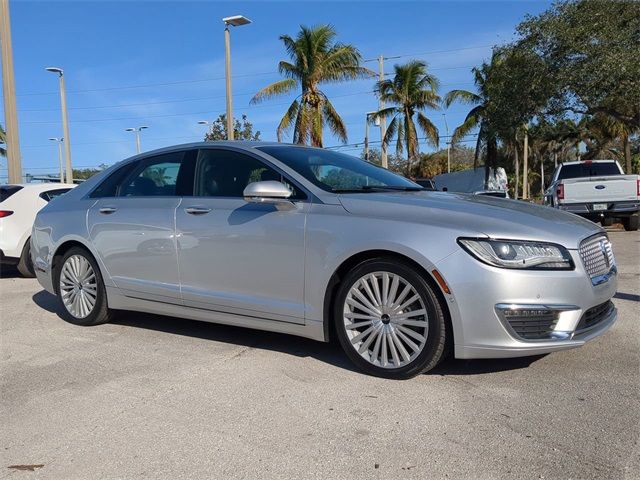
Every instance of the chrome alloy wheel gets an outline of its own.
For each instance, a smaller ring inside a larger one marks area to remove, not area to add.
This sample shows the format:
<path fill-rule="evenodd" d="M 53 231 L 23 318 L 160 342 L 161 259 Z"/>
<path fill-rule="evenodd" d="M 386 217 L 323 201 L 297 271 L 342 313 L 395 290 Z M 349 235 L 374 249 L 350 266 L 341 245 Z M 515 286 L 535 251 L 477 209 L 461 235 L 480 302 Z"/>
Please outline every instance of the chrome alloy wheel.
<path fill-rule="evenodd" d="M 353 348 L 366 360 L 373 365 L 384 368 L 400 368 L 410 363 L 423 351 L 428 335 L 428 316 L 424 301 L 413 285 L 399 275 L 389 272 L 372 272 L 362 277 L 353 284 L 346 297 L 343 309 L 344 328 Z"/>
<path fill-rule="evenodd" d="M 96 303 L 97 297 L 97 281 L 95 273 L 91 265 L 87 259 L 80 255 L 71 255 L 65 262 L 60 273 L 59 288 L 60 293 L 63 304 L 67 310 L 73 317 L 80 318 L 84 318 L 91 314 Z"/>

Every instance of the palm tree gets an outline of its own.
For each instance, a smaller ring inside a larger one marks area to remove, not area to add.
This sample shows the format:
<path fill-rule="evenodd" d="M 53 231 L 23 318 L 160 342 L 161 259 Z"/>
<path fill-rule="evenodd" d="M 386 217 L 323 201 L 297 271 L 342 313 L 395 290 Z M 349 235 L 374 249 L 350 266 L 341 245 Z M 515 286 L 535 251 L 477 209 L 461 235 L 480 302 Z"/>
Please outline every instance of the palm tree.
<path fill-rule="evenodd" d="M 2 125 L 0 125 L 0 144 L 5 146 L 6 142 L 6 133 Z M 4 147 L 0 147 L 0 157 L 6 157 L 6 150 Z"/>
<path fill-rule="evenodd" d="M 335 42 L 336 30 L 330 25 L 311 27 L 302 26 L 295 40 L 286 34 L 279 37 L 292 61 L 280 61 L 278 68 L 280 73 L 286 77 L 260 90 L 251 100 L 252 104 L 277 96 L 289 93 L 297 88 L 301 88 L 301 94 L 296 97 L 277 126 L 277 137 L 279 142 L 284 134 L 293 126 L 293 142 L 300 144 L 310 143 L 314 146 L 323 147 L 323 127 L 327 124 L 333 134 L 343 142 L 347 143 L 347 131 L 344 122 L 327 97 L 320 89 L 320 85 L 346 81 L 373 75 L 371 71 L 361 66 L 362 56 L 354 46 Z"/>
<path fill-rule="evenodd" d="M 391 118 L 383 140 L 385 147 L 396 137 L 396 152 L 399 157 L 406 147 L 407 159 L 406 172 L 410 174 L 412 161 L 416 160 L 418 156 L 418 136 L 414 116 L 428 143 L 437 147 L 439 138 L 438 129 L 433 123 L 422 111 L 428 108 L 438 109 L 441 100 L 437 93 L 439 83 L 436 77 L 427 71 L 427 63 L 415 60 L 403 65 L 394 65 L 394 79 L 384 80 L 378 83 L 376 88 L 381 99 L 391 105 L 375 113 L 371 118 Z"/>
<path fill-rule="evenodd" d="M 475 67 L 471 70 L 474 75 L 474 82 L 477 89 L 477 93 L 459 89 L 448 92 L 444 98 L 444 103 L 447 108 L 456 101 L 474 106 L 468 113 L 463 123 L 454 130 L 451 140 L 452 144 L 458 142 L 472 131 L 478 128 L 474 160 L 474 168 L 478 167 L 477 166 L 482 144 L 497 143 L 497 134 L 490 126 L 486 113 L 488 109 L 490 100 L 488 90 L 488 71 L 490 66 L 485 63 L 480 67 Z"/>

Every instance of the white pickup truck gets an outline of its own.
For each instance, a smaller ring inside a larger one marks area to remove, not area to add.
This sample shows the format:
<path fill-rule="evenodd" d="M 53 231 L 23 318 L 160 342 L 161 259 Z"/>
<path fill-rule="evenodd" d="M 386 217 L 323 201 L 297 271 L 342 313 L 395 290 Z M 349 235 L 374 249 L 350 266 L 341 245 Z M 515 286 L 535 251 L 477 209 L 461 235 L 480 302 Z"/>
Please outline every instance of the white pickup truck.
<path fill-rule="evenodd" d="M 606 226 L 611 225 L 616 220 L 621 222 L 627 231 L 637 231 L 639 223 L 640 199 L 640 177 L 636 175 L 625 175 L 620 165 L 614 160 L 594 160 L 590 161 L 569 162 L 561 164 L 556 168 L 550 185 L 545 192 L 544 203 L 549 206 L 570 212 L 600 223 Z"/>

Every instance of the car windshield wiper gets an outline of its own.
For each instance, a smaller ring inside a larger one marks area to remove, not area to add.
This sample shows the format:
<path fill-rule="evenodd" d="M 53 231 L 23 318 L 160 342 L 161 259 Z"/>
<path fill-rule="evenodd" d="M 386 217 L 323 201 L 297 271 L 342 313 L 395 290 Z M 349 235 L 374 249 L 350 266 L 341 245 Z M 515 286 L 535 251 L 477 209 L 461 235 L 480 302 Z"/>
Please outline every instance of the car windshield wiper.
<path fill-rule="evenodd" d="M 356 188 L 333 188 L 331 191 L 335 193 L 355 193 L 389 191 L 401 191 L 406 192 L 421 191 L 426 190 L 422 187 L 398 186 L 381 186 L 366 185 Z"/>

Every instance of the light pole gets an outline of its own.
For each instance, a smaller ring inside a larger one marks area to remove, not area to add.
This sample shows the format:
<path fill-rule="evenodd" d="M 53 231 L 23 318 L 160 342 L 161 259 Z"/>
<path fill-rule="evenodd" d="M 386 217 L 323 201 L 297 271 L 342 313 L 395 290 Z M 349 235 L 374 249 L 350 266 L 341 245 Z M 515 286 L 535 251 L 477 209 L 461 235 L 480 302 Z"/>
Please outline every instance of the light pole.
<path fill-rule="evenodd" d="M 64 145 L 65 147 L 66 169 L 66 181 L 69 183 L 73 183 L 73 176 L 71 156 L 70 139 L 67 108 L 64 73 L 63 69 L 58 67 L 46 67 L 47 71 L 58 74 L 60 91 L 62 116 Z"/>
<path fill-rule="evenodd" d="M 442 113 L 445 125 L 447 141 L 447 172 L 450 173 L 450 152 L 451 140 L 449 136 L 448 123 L 447 125 L 446 114 Z"/>
<path fill-rule="evenodd" d="M 139 155 L 141 152 L 140 131 L 149 128 L 148 126 L 138 126 L 140 127 L 132 128 L 128 128 L 124 130 L 128 132 L 133 132 L 135 133 L 137 154 L 138 153 Z"/>
<path fill-rule="evenodd" d="M 369 130 L 370 116 L 378 112 L 367 112 L 366 114 L 365 125 L 365 161 L 369 162 Z M 376 117 L 375 121 L 375 125 L 378 126 L 380 125 L 380 119 Z"/>
<path fill-rule="evenodd" d="M 227 139 L 229 140 L 234 140 L 234 134 L 233 111 L 232 98 L 231 67 L 230 34 L 229 26 L 235 27 L 250 24 L 251 20 L 241 15 L 235 15 L 237 16 L 226 17 L 222 19 L 225 25 L 224 37 L 225 39 L 225 59 L 226 81 L 226 109 Z"/>
<path fill-rule="evenodd" d="M 0 0 L 0 41 L 2 64 L 2 76 L 6 137 L 6 147 L 8 175 L 8 181 L 11 183 L 22 183 L 22 169 L 19 138 L 18 131 L 18 122 L 16 101 L 12 46 L 9 10 L 9 4 L 8 0 Z"/>
<path fill-rule="evenodd" d="M 62 153 L 62 145 L 65 139 L 61 138 L 53 137 L 48 139 L 51 141 L 55 141 L 57 143 L 58 147 L 58 156 L 60 173 L 60 183 L 64 183 L 64 171 Z"/>

